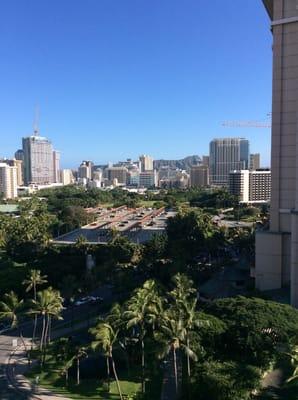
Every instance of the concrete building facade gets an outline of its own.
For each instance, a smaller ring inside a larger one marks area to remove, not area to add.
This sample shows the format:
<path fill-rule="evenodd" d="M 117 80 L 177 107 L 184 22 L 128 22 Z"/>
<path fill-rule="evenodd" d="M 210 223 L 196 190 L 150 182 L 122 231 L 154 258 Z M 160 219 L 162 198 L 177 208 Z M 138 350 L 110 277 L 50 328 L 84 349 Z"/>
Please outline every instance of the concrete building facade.
<path fill-rule="evenodd" d="M 239 198 L 239 202 L 248 203 L 266 203 L 270 202 L 271 194 L 271 170 L 260 170 L 256 171 L 242 170 L 239 171 L 231 171 L 229 175 L 229 192 Z"/>
<path fill-rule="evenodd" d="M 193 187 L 204 187 L 209 186 L 209 167 L 204 165 L 196 165 L 191 167 L 190 174 L 190 186 Z"/>
<path fill-rule="evenodd" d="M 260 154 L 258 153 L 254 153 L 256 154 L 250 154 L 250 158 L 249 169 L 252 170 L 256 170 L 261 168 L 260 165 Z"/>
<path fill-rule="evenodd" d="M 249 140 L 242 138 L 223 138 L 221 139 L 215 139 L 210 142 L 209 167 L 210 169 L 210 183 L 214 185 L 224 186 L 228 185 L 229 175 L 230 171 L 248 169 L 249 165 Z"/>
<path fill-rule="evenodd" d="M 11 166 L 6 163 L 0 163 L 0 193 L 3 197 L 5 199 L 9 199 L 16 198 L 18 194 L 17 191 L 17 167 L 15 166 Z"/>
<path fill-rule="evenodd" d="M 298 12 L 297 1 L 291 0 L 262 0 L 271 18 L 271 28 L 273 36 L 273 91 L 272 114 L 272 139 L 271 160 L 272 182 L 270 218 L 270 230 L 256 235 L 256 287 L 261 290 L 277 289 L 290 283 L 291 291 L 291 305 L 298 307 L 298 186 L 297 182 L 298 174 L 298 44 Z"/>
<path fill-rule="evenodd" d="M 40 185 L 53 183 L 54 178 L 53 163 L 53 148 L 51 142 L 47 138 L 36 135 L 25 137 L 22 141 L 23 145 L 24 161 L 24 179 L 26 186 L 32 183 Z"/>
<path fill-rule="evenodd" d="M 151 156 L 147 155 L 141 155 L 139 158 L 140 163 L 141 167 L 141 172 L 152 171 L 153 169 L 153 158 Z"/>

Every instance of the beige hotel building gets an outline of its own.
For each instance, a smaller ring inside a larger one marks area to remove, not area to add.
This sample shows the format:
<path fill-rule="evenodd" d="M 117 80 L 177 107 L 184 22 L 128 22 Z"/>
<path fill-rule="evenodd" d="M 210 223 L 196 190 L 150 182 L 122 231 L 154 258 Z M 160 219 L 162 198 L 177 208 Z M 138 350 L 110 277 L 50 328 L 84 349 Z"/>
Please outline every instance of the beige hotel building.
<path fill-rule="evenodd" d="M 271 170 L 272 174 L 270 230 L 258 233 L 256 237 L 256 285 L 258 289 L 263 290 L 277 289 L 290 284 L 291 290 L 291 302 L 293 306 L 298 307 L 298 178 L 298 47 L 298 0 L 263 0 L 271 21 L 271 27 L 273 38 L 273 88 Z"/>

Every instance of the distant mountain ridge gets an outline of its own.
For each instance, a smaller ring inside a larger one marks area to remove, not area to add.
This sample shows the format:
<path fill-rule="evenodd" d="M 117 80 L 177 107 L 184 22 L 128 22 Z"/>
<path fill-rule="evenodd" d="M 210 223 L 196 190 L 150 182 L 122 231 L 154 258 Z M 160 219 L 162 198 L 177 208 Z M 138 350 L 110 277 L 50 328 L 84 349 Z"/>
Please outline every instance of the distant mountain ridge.
<path fill-rule="evenodd" d="M 178 160 L 163 160 L 165 159 L 158 160 L 154 160 L 154 167 L 155 169 L 159 169 L 164 166 L 168 166 L 175 169 L 178 168 L 178 169 L 189 170 L 192 165 L 195 165 L 201 163 L 201 158 L 197 155 L 191 155 L 193 156 L 188 156 L 182 159 Z"/>

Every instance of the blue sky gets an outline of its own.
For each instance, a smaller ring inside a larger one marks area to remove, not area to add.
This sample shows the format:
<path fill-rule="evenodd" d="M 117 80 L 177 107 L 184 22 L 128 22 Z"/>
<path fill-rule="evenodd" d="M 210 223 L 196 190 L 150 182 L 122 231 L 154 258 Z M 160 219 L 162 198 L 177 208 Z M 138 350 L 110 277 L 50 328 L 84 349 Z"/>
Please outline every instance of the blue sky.
<path fill-rule="evenodd" d="M 271 37 L 268 17 L 260 0 L 44 0 L 2 0 L 0 16 L 0 156 L 10 157 L 21 144 L 21 137 L 31 134 L 36 104 L 40 109 L 40 132 L 51 139 L 55 147 L 62 152 L 62 166 L 75 168 L 81 159 L 91 159 L 98 163 L 136 157 L 142 153 L 150 154 L 155 158 L 181 158 L 188 155 L 208 153 L 209 142 L 213 137 L 238 136 L 250 138 L 252 152 L 261 152 L 263 165 L 268 165 L 270 158 L 270 129 L 239 129 L 221 127 L 223 120 L 263 120 L 271 109 Z"/>

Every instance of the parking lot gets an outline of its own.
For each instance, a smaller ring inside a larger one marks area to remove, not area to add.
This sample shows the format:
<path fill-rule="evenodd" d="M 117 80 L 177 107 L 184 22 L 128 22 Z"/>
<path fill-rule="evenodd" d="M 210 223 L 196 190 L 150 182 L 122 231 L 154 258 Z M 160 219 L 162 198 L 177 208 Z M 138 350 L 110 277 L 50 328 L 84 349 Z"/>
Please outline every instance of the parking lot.
<path fill-rule="evenodd" d="M 122 205 L 121 207 L 110 209 L 101 208 L 87 209 L 86 212 L 96 214 L 96 220 L 91 223 L 73 231 L 58 237 L 52 242 L 57 243 L 63 243 L 67 244 L 76 242 L 79 237 L 84 237 L 90 243 L 107 243 L 111 237 L 112 230 L 115 230 L 128 237 L 133 241 L 137 243 L 142 243 L 147 241 L 155 234 L 162 234 L 165 230 L 168 218 L 173 217 L 176 213 L 173 211 L 167 211 L 163 208 L 158 209 L 142 207 L 132 209 Z"/>

